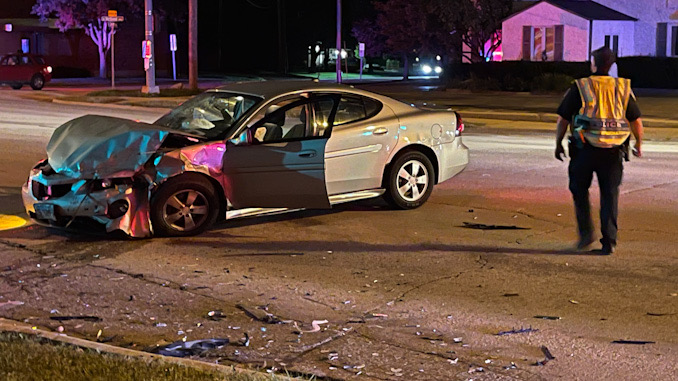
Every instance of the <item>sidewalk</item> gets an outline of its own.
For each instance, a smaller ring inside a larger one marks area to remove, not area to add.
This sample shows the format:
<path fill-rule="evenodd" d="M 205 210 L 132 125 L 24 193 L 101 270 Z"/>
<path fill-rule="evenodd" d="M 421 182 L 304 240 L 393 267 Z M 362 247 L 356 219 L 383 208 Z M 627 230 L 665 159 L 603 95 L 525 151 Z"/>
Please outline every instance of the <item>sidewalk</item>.
<path fill-rule="evenodd" d="M 562 98 L 562 94 L 534 94 L 522 92 L 473 92 L 455 89 L 441 89 L 438 79 L 425 78 L 403 81 L 396 77 L 373 76 L 362 81 L 352 77 L 346 79 L 347 83 L 359 88 L 389 96 L 407 103 L 429 107 L 440 107 L 451 108 L 459 112 L 465 119 L 489 119 L 534 122 L 555 123 L 558 117 L 555 112 Z M 104 79 L 86 79 L 62 80 L 55 82 L 43 92 L 24 93 L 27 98 L 64 103 L 84 105 L 95 104 L 123 108 L 135 107 L 172 108 L 185 101 L 188 97 L 170 97 L 150 98 L 117 96 L 107 97 L 86 97 L 87 93 L 96 89 L 107 88 Z M 638 103 L 643 114 L 644 126 L 664 128 L 669 127 L 678 128 L 678 91 L 666 90 L 638 89 Z M 199 85 L 201 89 L 215 88 L 224 83 L 243 80 L 266 80 L 260 77 L 227 76 L 222 78 L 201 78 Z M 136 89 L 144 82 L 142 78 L 122 80 L 119 89 Z M 170 79 L 159 79 L 158 83 L 164 88 L 176 83 Z"/>

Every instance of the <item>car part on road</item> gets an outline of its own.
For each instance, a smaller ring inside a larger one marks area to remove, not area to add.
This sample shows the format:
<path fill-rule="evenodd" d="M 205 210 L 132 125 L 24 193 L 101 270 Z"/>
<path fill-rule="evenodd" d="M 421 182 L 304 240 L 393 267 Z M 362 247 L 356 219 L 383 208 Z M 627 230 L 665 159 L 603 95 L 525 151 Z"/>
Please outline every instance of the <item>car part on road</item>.
<path fill-rule="evenodd" d="M 650 344 L 654 344 L 657 342 L 652 341 L 632 340 L 616 340 L 611 342 L 614 344 L 622 344 L 641 345 Z"/>
<path fill-rule="evenodd" d="M 158 234 L 164 236 L 188 236 L 198 234 L 208 228 L 216 221 L 220 207 L 218 203 L 218 198 L 211 183 L 200 174 L 188 173 L 170 179 L 159 188 L 152 197 L 150 215 L 154 230 Z"/>
<path fill-rule="evenodd" d="M 248 316 L 256 320 L 269 324 L 281 324 L 285 322 L 280 319 L 276 316 L 272 314 L 258 308 L 246 306 L 242 304 L 237 304 L 236 307 L 244 312 Z"/>
<path fill-rule="evenodd" d="M 514 225 L 489 225 L 478 223 L 463 222 L 462 227 L 471 229 L 488 230 L 530 230 L 530 228 L 519 227 Z"/>
<path fill-rule="evenodd" d="M 558 316 L 536 315 L 533 317 L 537 319 L 550 320 L 559 320 L 562 318 Z"/>
<path fill-rule="evenodd" d="M 167 356 L 176 357 L 186 357 L 195 355 L 199 355 L 211 349 L 217 349 L 229 344 L 230 341 L 227 337 L 222 339 L 208 339 L 188 341 L 179 340 L 167 345 L 157 347 L 150 351 L 150 352 Z"/>
<path fill-rule="evenodd" d="M 530 333 L 537 332 L 540 330 L 538 329 L 533 329 L 532 327 L 526 328 L 522 328 L 522 327 L 516 331 L 515 327 L 508 331 L 501 331 L 496 334 L 498 336 L 506 336 L 514 334 Z"/>
<path fill-rule="evenodd" d="M 435 179 L 435 174 L 433 166 L 428 157 L 422 153 L 417 151 L 409 151 L 397 158 L 389 167 L 389 171 L 387 178 L 385 198 L 393 206 L 400 209 L 413 209 L 422 205 L 430 197 Z"/>
<path fill-rule="evenodd" d="M 103 320 L 99 317 L 95 316 L 50 316 L 51 321 L 52 320 L 59 321 L 82 320 L 92 322 L 99 322 Z"/>

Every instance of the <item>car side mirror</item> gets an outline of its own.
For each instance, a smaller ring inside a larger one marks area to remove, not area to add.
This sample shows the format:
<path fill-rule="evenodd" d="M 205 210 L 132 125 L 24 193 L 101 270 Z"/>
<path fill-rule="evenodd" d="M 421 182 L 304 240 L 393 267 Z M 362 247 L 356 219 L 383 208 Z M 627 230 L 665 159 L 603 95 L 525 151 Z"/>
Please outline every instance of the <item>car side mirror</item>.
<path fill-rule="evenodd" d="M 248 128 L 235 138 L 229 140 L 230 143 L 234 145 L 244 145 L 251 144 L 252 142 L 252 135 L 251 130 Z"/>

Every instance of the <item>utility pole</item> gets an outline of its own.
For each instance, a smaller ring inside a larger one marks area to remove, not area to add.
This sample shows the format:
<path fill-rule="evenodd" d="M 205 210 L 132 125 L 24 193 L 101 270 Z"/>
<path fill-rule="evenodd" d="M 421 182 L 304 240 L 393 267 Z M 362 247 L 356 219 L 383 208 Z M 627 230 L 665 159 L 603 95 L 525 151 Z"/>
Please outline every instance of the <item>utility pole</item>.
<path fill-rule="evenodd" d="M 156 85 L 154 57 L 154 36 L 153 31 L 154 27 L 153 22 L 153 5 L 152 0 L 145 0 L 145 8 L 144 12 L 145 20 L 145 36 L 147 43 L 150 47 L 150 51 L 148 55 L 148 64 L 146 68 L 146 86 L 142 87 L 142 92 L 148 94 L 159 94 L 159 87 Z"/>
<path fill-rule="evenodd" d="M 198 90 L 198 0 L 189 0 L 189 74 L 189 88 L 193 90 Z"/>
<path fill-rule="evenodd" d="M 282 73 L 287 74 L 288 70 L 287 43 L 286 26 L 286 13 L 285 9 L 284 0 L 277 0 L 278 29 L 278 59 L 279 69 Z"/>
<path fill-rule="evenodd" d="M 342 43 L 341 45 L 342 40 L 341 36 L 342 12 L 341 0 L 337 0 L 337 27 L 336 46 L 336 50 L 337 56 L 335 61 L 336 65 L 336 77 L 337 83 L 342 83 L 341 60 L 341 53 Z"/>

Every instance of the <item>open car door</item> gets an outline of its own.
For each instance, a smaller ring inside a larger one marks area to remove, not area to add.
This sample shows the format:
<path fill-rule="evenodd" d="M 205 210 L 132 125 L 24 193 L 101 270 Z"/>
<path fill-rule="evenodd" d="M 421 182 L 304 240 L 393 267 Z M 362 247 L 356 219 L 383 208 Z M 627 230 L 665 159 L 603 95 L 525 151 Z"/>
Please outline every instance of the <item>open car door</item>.
<path fill-rule="evenodd" d="M 270 105 L 265 116 L 242 133 L 239 139 L 227 143 L 223 166 L 226 196 L 235 209 L 250 207 L 293 208 L 330 208 L 325 179 L 325 147 L 330 136 L 333 117 L 336 109 L 337 98 L 333 96 L 301 96 L 296 99 L 288 100 L 284 106 Z"/>

